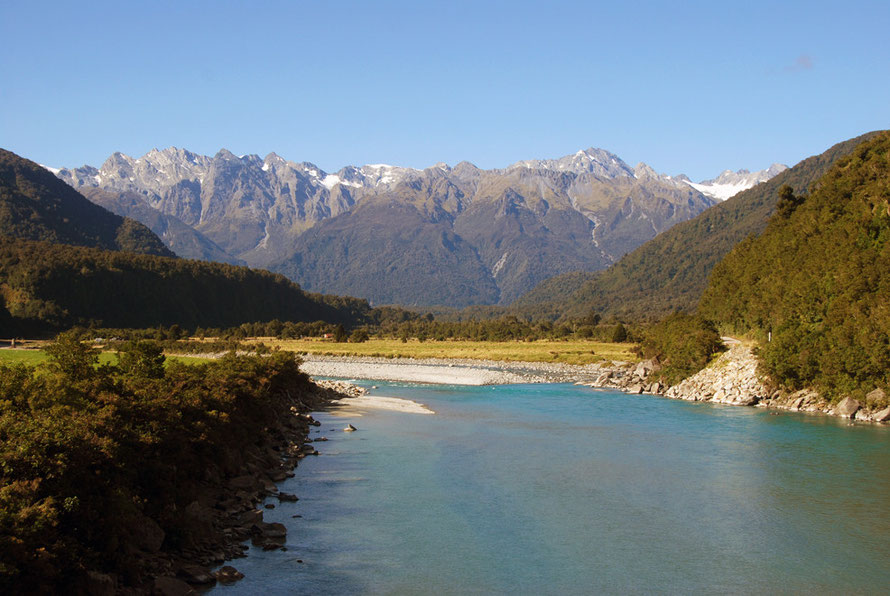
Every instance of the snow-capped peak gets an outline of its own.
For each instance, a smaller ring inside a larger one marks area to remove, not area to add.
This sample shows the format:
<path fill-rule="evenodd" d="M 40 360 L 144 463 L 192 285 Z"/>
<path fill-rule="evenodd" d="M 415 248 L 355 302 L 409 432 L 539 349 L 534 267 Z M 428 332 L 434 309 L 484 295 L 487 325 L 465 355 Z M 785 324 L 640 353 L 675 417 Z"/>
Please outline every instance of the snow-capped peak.
<path fill-rule="evenodd" d="M 715 178 L 702 181 L 698 183 L 693 183 L 687 179 L 686 183 L 703 194 L 722 201 L 727 199 L 762 182 L 765 182 L 788 168 L 782 164 L 774 163 L 767 169 L 755 172 L 742 169 L 737 171 L 725 170 Z"/>

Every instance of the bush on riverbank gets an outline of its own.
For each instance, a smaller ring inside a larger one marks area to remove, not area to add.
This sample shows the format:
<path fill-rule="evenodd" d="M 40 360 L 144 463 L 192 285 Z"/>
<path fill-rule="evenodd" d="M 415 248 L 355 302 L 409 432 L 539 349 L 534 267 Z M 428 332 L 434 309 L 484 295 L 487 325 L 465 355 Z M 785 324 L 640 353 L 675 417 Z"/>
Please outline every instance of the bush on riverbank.
<path fill-rule="evenodd" d="M 304 399 L 310 385 L 293 354 L 281 352 L 265 357 L 231 355 L 199 365 L 163 364 L 163 356 L 148 342 L 135 342 L 123 353 L 121 366 L 97 365 L 97 352 L 70 336 L 61 336 L 49 350 L 51 361 L 37 367 L 0 365 L 0 571 L 0 593 L 73 592 L 87 569 L 114 573 L 131 586 L 142 578 L 147 553 L 178 549 L 185 543 L 193 522 L 185 511 L 198 497 L 207 478 L 233 475 L 243 463 L 243 450 L 289 414 L 293 396 Z"/>
<path fill-rule="evenodd" d="M 673 385 L 704 368 L 713 356 L 725 349 L 714 325 L 700 317 L 683 313 L 675 313 L 647 329 L 640 348 L 640 354 L 643 358 L 656 360 L 662 367 L 659 374 L 663 382 Z"/>

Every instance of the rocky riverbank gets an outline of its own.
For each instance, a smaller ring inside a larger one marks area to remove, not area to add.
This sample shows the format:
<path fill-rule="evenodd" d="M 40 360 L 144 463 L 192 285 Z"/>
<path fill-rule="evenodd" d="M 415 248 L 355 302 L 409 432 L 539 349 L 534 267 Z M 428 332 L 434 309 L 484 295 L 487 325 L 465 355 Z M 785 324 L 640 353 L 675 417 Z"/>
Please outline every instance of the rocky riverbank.
<path fill-rule="evenodd" d="M 653 379 L 657 378 L 658 365 L 651 361 L 644 361 L 633 367 L 615 367 L 605 371 L 590 386 L 615 388 L 631 393 L 650 393 L 676 399 L 817 413 L 868 422 L 890 423 L 890 407 L 885 407 L 886 397 L 882 389 L 876 389 L 867 395 L 864 403 L 849 397 L 834 405 L 812 390 L 790 392 L 772 388 L 768 380 L 758 372 L 757 359 L 749 345 L 734 344 L 703 370 L 671 387 L 665 387 Z"/>
<path fill-rule="evenodd" d="M 245 556 L 246 540 L 265 549 L 283 548 L 287 530 L 283 524 L 264 522 L 261 503 L 270 497 L 282 501 L 295 501 L 299 497 L 278 491 L 276 484 L 294 475 L 293 470 L 303 458 L 319 454 L 308 433 L 319 424 L 310 414 L 334 402 L 362 391 L 358 388 L 340 383 L 331 383 L 324 386 L 314 385 L 310 391 L 290 398 L 289 412 L 283 412 L 277 425 L 269 428 L 251 444 L 244 446 L 242 461 L 238 473 L 223 475 L 209 471 L 195 500 L 182 512 L 188 520 L 189 531 L 177 541 L 180 546 L 170 547 L 162 529 L 146 517 L 141 536 L 134 537 L 134 548 L 140 549 L 148 574 L 132 587 L 122 587 L 122 578 L 98 572 L 89 572 L 80 592 L 98 596 L 117 594 L 148 595 L 175 595 L 194 594 L 217 583 L 232 583 L 244 577 L 231 565 L 212 570 L 224 562 Z"/>

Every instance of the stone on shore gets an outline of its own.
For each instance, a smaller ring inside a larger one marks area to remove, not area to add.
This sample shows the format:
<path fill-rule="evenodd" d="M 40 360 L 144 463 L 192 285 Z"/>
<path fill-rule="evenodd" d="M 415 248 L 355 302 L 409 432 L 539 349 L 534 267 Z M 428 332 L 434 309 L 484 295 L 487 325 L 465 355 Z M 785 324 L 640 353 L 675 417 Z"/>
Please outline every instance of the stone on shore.
<path fill-rule="evenodd" d="M 888 407 L 878 412 L 873 415 L 872 420 L 878 422 L 886 422 L 890 421 L 890 405 Z"/>
<path fill-rule="evenodd" d="M 264 538 L 277 539 L 282 539 L 286 537 L 287 533 L 286 526 L 280 523 L 264 523 L 260 525 L 260 532 Z"/>
<path fill-rule="evenodd" d="M 879 388 L 877 388 L 870 392 L 865 396 L 866 404 L 870 407 L 874 407 L 874 404 L 880 404 L 886 402 L 886 394 L 884 390 Z"/>
<path fill-rule="evenodd" d="M 839 403 L 835 409 L 837 415 L 844 418 L 853 418 L 856 412 L 861 408 L 861 404 L 856 400 L 851 397 L 846 397 Z"/>
<path fill-rule="evenodd" d="M 251 475 L 244 475 L 231 479 L 229 482 L 229 487 L 234 490 L 253 490 L 259 488 L 260 484 L 255 476 Z"/>
<path fill-rule="evenodd" d="M 190 596 L 198 593 L 187 583 L 177 578 L 164 576 L 166 577 L 159 577 L 155 579 L 152 592 L 153 596 Z"/>
<path fill-rule="evenodd" d="M 222 567 L 218 570 L 214 574 L 218 582 L 225 584 L 231 584 L 236 582 L 244 577 L 244 574 L 233 567 L 228 565 Z"/>
<path fill-rule="evenodd" d="M 633 376 L 642 379 L 646 379 L 650 373 L 659 369 L 659 367 L 654 360 L 650 359 L 638 363 L 634 369 Z"/>
<path fill-rule="evenodd" d="M 238 522 L 241 527 L 251 528 L 254 526 L 258 526 L 263 523 L 263 510 L 249 510 L 240 515 Z"/>
<path fill-rule="evenodd" d="M 109 575 L 93 571 L 88 571 L 86 575 L 86 593 L 90 596 L 114 596 L 116 591 L 114 579 Z"/>
<path fill-rule="evenodd" d="M 144 551 L 150 553 L 155 553 L 160 550 L 165 537 L 165 533 L 161 527 L 152 519 L 146 516 L 141 516 L 139 523 L 134 525 L 132 531 L 132 539 L 135 546 Z"/>
<path fill-rule="evenodd" d="M 196 585 L 211 585 L 216 583 L 216 579 L 209 568 L 197 565 L 187 565 L 180 568 L 177 573 L 177 576 L 189 584 Z"/>

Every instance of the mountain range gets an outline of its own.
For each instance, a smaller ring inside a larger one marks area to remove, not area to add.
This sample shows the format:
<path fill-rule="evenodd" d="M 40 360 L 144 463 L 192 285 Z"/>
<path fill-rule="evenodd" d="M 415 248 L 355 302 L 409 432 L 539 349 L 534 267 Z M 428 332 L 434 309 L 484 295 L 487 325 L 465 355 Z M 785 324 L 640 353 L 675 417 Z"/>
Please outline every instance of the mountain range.
<path fill-rule="evenodd" d="M 361 296 L 379 304 L 433 305 L 508 304 L 547 278 L 566 272 L 602 270 L 645 242 L 717 203 L 728 191 L 782 171 L 780 165 L 752 175 L 743 171 L 694 185 L 686 177 L 661 175 L 642 162 L 633 168 L 609 151 L 591 148 L 557 159 L 520 161 L 504 169 L 483 170 L 465 161 L 451 167 L 441 163 L 423 170 L 380 164 L 345 167 L 331 174 L 310 163 L 289 161 L 275 154 L 237 156 L 224 149 L 211 158 L 173 147 L 134 158 L 116 152 L 100 167 L 53 170 L 59 178 L 113 212 L 132 217 L 148 225 L 180 256 L 248 265 L 282 272 L 308 290 Z"/>

